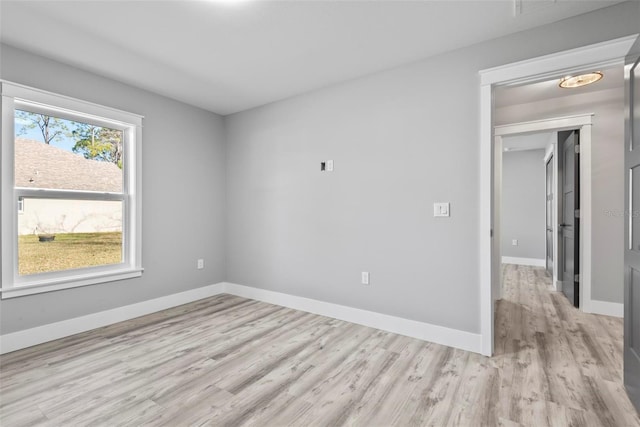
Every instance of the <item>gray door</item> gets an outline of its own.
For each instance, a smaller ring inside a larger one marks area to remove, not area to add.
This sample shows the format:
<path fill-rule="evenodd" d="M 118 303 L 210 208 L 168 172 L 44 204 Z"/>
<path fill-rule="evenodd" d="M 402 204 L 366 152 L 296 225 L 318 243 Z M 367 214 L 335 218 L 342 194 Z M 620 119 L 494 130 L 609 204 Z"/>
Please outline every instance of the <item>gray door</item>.
<path fill-rule="evenodd" d="M 546 268 L 549 274 L 553 277 L 553 208 L 553 156 L 551 156 L 546 164 Z"/>
<path fill-rule="evenodd" d="M 633 64 L 626 74 L 626 93 L 625 160 L 625 207 L 628 214 L 628 219 L 625 223 L 625 233 L 629 242 L 625 245 L 624 314 L 624 382 L 628 395 L 636 408 L 640 413 L 640 64 L 637 55 L 627 59 L 628 64 Z"/>
<path fill-rule="evenodd" d="M 560 167 L 559 176 L 560 180 L 559 193 L 561 202 L 560 215 L 560 224 L 559 255 L 561 267 L 559 279 L 562 283 L 562 292 L 575 307 L 579 307 L 579 209 L 580 203 L 579 178 L 579 132 L 575 130 L 558 132 L 558 144 L 560 156 Z"/>

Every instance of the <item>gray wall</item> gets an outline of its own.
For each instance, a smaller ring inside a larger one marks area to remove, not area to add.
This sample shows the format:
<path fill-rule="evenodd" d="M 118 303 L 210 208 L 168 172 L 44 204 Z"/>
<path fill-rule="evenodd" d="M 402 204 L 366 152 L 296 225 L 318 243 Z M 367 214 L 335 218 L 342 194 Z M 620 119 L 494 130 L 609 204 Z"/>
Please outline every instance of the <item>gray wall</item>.
<path fill-rule="evenodd" d="M 496 110 L 496 123 L 503 124 L 594 112 L 592 132 L 592 284 L 591 299 L 619 303 L 623 303 L 623 294 L 624 220 L 623 215 L 612 215 L 611 212 L 624 212 L 624 94 L 622 90 L 609 89 L 595 92 L 582 94 L 502 108 Z"/>
<path fill-rule="evenodd" d="M 540 259 L 544 260 L 546 256 L 545 235 L 546 225 L 545 208 L 546 172 L 544 160 L 545 149 L 514 151 L 503 152 L 501 229 L 502 249 L 502 256 Z M 513 238 L 518 240 L 518 246 L 511 245 Z"/>
<path fill-rule="evenodd" d="M 0 76 L 4 79 L 144 115 L 142 151 L 143 265 L 145 272 L 141 278 L 3 300 L 0 303 L 0 333 L 4 334 L 142 301 L 219 282 L 225 280 L 224 227 L 225 195 L 225 155 L 223 119 L 215 114 L 199 109 L 6 46 L 2 45 L 0 55 Z M 205 270 L 196 270 L 196 258 L 205 258 Z"/>
<path fill-rule="evenodd" d="M 8 333 L 178 292 L 225 280 L 367 309 L 473 332 L 479 332 L 478 235 L 478 140 L 479 112 L 478 70 L 631 34 L 640 31 L 640 3 L 629 2 L 555 24 L 485 43 L 235 115 L 224 120 L 213 114 L 68 66 L 4 46 L 0 54 L 2 78 L 145 115 L 143 171 L 143 262 L 145 270 L 143 278 L 0 301 L 0 333 Z M 451 201 L 451 218 L 432 218 L 432 202 Z M 318 173 L 320 160 L 334 159 L 337 167 L 334 173 Z M 371 286 L 360 286 L 360 271 L 371 271 Z M 205 257 L 207 269 L 195 270 L 195 259 Z M 224 125 L 228 127 L 226 151 Z"/>
<path fill-rule="evenodd" d="M 625 3 L 565 21 L 449 53 L 227 117 L 228 147 L 228 281 L 356 307 L 473 332 L 479 332 L 478 228 L 479 214 L 478 191 L 479 162 L 478 149 L 479 107 L 478 70 L 631 34 L 639 31 L 639 3 Z M 451 217 L 447 219 L 432 217 L 432 202 L 451 201 Z M 319 173 L 319 161 L 335 159 L 335 173 Z M 371 271 L 371 285 L 367 287 L 360 284 L 360 271 Z"/>

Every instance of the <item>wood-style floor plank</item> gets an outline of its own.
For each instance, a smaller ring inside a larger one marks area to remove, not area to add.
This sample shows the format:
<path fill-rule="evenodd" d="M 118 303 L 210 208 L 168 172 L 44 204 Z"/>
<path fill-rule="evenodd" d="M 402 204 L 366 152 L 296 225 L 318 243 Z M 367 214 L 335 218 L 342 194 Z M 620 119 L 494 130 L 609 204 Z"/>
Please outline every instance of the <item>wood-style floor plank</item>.
<path fill-rule="evenodd" d="M 230 295 L 221 295 L 12 353 L 0 357 L 0 425 L 5 426 L 276 426 L 502 426 L 506 427 L 545 426 L 603 426 L 640 427 L 640 421 L 622 386 L 622 320 L 583 313 L 573 308 L 562 294 L 551 291 L 549 278 L 542 268 L 507 265 L 503 266 L 504 297 L 496 307 L 496 355 L 491 358 L 366 327 Z"/>

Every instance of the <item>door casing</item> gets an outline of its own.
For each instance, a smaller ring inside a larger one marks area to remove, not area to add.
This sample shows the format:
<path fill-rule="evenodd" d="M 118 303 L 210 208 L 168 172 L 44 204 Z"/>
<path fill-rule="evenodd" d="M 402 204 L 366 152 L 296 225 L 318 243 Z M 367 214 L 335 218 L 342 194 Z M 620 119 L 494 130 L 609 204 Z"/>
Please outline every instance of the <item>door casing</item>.
<path fill-rule="evenodd" d="M 625 155 L 624 163 L 625 173 L 625 212 L 628 216 L 625 223 L 624 282 L 624 302 L 623 383 L 628 395 L 636 409 L 640 414 L 640 341 L 640 323 L 637 318 L 640 311 L 640 302 L 636 295 L 640 290 L 640 286 L 637 272 L 640 271 L 640 250 L 637 235 L 635 228 L 640 226 L 636 217 L 637 204 L 640 194 L 634 174 L 638 173 L 635 169 L 640 167 L 640 110 L 640 89 L 640 58 L 640 41 L 628 59 L 628 64 L 625 68 Z"/>
<path fill-rule="evenodd" d="M 556 204 L 554 199 L 557 192 L 554 184 L 555 180 L 554 167 L 557 156 L 551 153 L 551 155 L 545 158 L 545 245 L 545 267 L 547 271 L 553 277 L 556 266 L 555 257 L 555 239 L 553 235 L 555 233 L 556 217 L 554 210 Z"/>
<path fill-rule="evenodd" d="M 494 205 L 492 250 L 494 255 L 492 259 L 492 270 L 500 272 L 502 256 L 500 232 L 501 224 L 501 215 L 499 207 L 501 202 L 502 188 L 502 138 L 506 136 L 514 136 L 542 132 L 553 132 L 576 129 L 580 130 L 581 152 L 580 174 L 582 199 L 581 200 L 580 257 L 584 261 L 580 266 L 581 283 L 580 296 L 580 306 L 589 305 L 590 301 L 591 277 L 589 269 L 591 262 L 591 140 L 593 113 L 554 118 L 496 126 L 494 130 L 494 155 L 495 159 L 493 180 L 494 186 L 494 194 L 493 201 Z M 493 302 L 502 298 L 502 291 L 501 274 L 492 275 L 491 283 Z M 559 205 L 557 185 L 559 181 L 556 178 L 556 188 L 554 192 L 554 221 L 557 225 Z M 558 266 L 558 236 L 557 227 L 554 236 L 554 247 L 555 265 Z M 561 290 L 561 283 L 555 275 L 554 286 L 557 291 Z M 553 170 L 557 177 L 558 170 L 557 165 Z M 553 155 L 556 164 L 559 156 Z"/>
<path fill-rule="evenodd" d="M 637 39 L 639 34 L 635 34 L 621 38 L 526 60 L 480 71 L 480 116 L 479 137 L 480 145 L 479 156 L 480 168 L 479 191 L 480 196 L 479 215 L 479 250 L 480 304 L 480 353 L 491 357 L 494 347 L 494 311 L 496 298 L 494 280 L 501 272 L 495 268 L 495 257 L 501 254 L 496 253 L 493 241 L 493 228 L 496 211 L 494 204 L 494 169 L 496 162 L 494 155 L 493 110 L 493 86 L 505 84 L 532 83 L 581 71 L 614 66 L 624 65 L 625 57 Z"/>

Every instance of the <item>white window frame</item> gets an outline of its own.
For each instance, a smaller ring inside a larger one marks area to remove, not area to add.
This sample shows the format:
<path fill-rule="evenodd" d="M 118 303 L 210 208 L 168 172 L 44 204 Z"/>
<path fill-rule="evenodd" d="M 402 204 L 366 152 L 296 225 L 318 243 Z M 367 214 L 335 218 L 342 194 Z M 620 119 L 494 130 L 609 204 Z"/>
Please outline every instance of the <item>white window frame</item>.
<path fill-rule="evenodd" d="M 142 116 L 6 81 L 0 80 L 0 91 L 2 98 L 0 113 L 2 123 L 0 174 L 1 179 L 0 216 L 0 229 L 3 236 L 0 251 L 2 258 L 2 286 L 0 290 L 2 299 L 139 277 L 143 271 L 141 264 L 141 170 Z M 56 190 L 15 187 L 14 143 L 15 135 L 15 110 L 20 108 L 57 117 L 123 130 L 123 193 L 114 193 L 68 190 Z M 114 200 L 123 202 L 123 262 L 119 264 L 90 267 L 20 276 L 18 272 L 18 210 L 15 205 L 19 197 L 30 198 L 55 198 L 85 200 Z"/>

